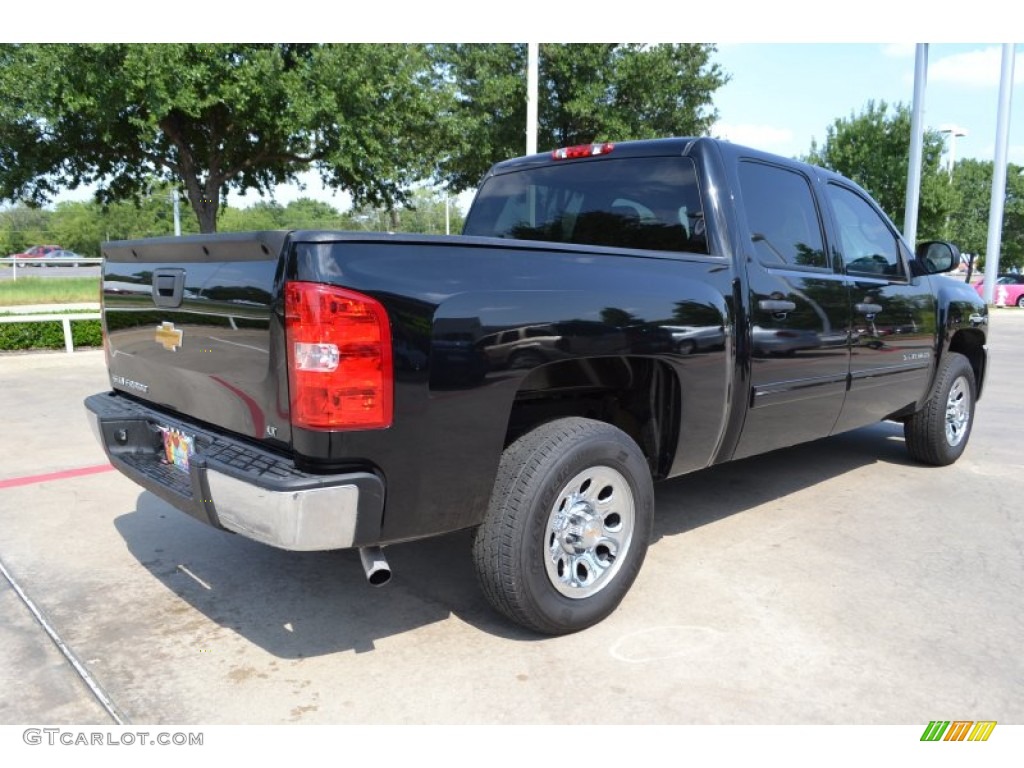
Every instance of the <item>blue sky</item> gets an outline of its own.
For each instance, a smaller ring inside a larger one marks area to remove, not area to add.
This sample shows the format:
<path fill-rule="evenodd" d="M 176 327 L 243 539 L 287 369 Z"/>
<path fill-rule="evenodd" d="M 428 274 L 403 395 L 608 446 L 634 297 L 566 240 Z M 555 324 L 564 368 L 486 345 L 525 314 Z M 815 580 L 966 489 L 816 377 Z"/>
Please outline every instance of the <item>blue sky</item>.
<path fill-rule="evenodd" d="M 915 48 L 914 44 L 778 44 L 721 44 L 715 59 L 733 79 L 713 96 L 720 117 L 714 132 L 730 140 L 787 156 L 807 154 L 814 138 L 821 144 L 832 121 L 861 112 L 869 100 L 913 104 Z M 956 139 L 955 158 L 994 159 L 1001 59 L 1000 44 L 928 44 L 928 81 L 925 94 L 925 124 L 932 129 L 951 126 L 965 130 L 968 135 Z M 1017 45 L 1010 129 L 1010 161 L 1024 166 L 1024 71 L 1024 46 Z"/>

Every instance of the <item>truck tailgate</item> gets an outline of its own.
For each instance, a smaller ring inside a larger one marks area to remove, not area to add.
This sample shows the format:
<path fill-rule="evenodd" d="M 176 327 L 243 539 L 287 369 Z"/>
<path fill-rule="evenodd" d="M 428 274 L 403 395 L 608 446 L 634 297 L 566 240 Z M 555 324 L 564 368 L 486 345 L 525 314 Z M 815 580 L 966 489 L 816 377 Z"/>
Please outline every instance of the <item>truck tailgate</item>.
<path fill-rule="evenodd" d="M 210 237 L 201 236 L 115 242 L 104 244 L 103 306 L 112 387 L 157 406 L 250 438 L 274 442 L 290 440 L 287 374 L 281 323 L 272 305 L 276 284 L 283 279 L 283 258 L 288 232 L 260 232 Z"/>

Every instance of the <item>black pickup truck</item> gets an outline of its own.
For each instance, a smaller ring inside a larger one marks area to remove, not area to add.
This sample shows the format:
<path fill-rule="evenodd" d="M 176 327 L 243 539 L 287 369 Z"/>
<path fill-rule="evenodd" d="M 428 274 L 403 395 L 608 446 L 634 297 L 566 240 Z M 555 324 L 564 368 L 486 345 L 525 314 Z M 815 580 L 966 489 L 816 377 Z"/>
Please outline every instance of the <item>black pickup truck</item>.
<path fill-rule="evenodd" d="M 949 243 L 927 242 L 912 251 L 870 197 L 849 180 L 827 171 L 706 137 L 589 145 L 498 163 L 483 180 L 461 236 L 442 237 L 320 231 L 262 232 L 105 243 L 102 322 L 112 391 L 85 400 L 96 434 L 116 468 L 148 490 L 208 524 L 288 550 L 359 549 L 370 583 L 383 583 L 391 576 L 380 546 L 475 527 L 473 555 L 483 591 L 496 609 L 525 627 L 547 634 L 571 633 L 600 621 L 618 606 L 642 566 L 654 516 L 653 481 L 890 419 L 902 422 L 910 455 L 928 464 L 949 465 L 965 450 L 986 369 L 987 310 L 970 287 L 941 274 L 959 265 L 959 252 Z"/>

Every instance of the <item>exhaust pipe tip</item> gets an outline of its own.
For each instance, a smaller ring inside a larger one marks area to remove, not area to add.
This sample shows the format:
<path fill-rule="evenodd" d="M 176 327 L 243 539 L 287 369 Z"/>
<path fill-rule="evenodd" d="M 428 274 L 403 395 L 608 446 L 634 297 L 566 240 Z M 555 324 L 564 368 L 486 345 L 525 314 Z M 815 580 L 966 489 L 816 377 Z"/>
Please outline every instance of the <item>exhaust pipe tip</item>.
<path fill-rule="evenodd" d="M 380 547 L 359 547 L 359 553 L 362 565 L 368 582 L 371 586 L 378 587 L 384 586 L 390 581 L 392 573 L 389 565 Z"/>

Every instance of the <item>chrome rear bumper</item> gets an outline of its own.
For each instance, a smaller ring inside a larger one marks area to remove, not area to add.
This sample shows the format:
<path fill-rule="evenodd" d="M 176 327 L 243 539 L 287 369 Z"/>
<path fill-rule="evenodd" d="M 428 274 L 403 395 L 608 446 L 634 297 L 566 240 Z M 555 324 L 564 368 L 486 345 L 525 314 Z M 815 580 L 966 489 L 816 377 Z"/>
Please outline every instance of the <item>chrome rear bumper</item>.
<path fill-rule="evenodd" d="M 85 402 L 92 430 L 114 466 L 126 476 L 180 510 L 208 524 L 281 549 L 300 551 L 340 549 L 378 544 L 384 497 L 384 483 L 378 475 L 370 471 L 335 474 L 316 474 L 299 471 L 289 459 L 252 444 L 157 411 L 120 395 L 105 393 L 89 397 Z M 187 471 L 165 462 L 160 427 L 170 427 L 195 436 L 195 450 Z"/>

